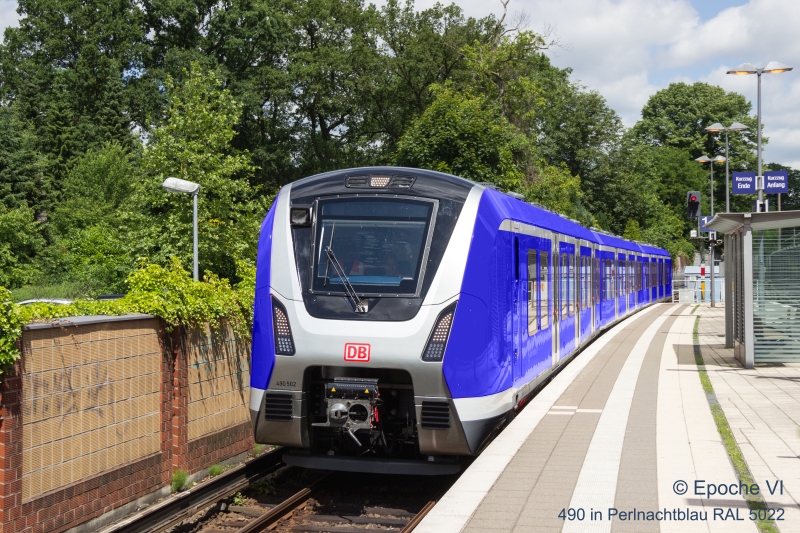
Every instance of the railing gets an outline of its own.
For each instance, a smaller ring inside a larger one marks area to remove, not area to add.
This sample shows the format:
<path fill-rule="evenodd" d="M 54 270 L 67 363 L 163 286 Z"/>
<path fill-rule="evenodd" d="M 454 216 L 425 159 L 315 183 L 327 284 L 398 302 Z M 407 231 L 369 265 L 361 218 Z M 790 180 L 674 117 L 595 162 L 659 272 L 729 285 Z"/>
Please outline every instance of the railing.
<path fill-rule="evenodd" d="M 688 303 L 710 303 L 711 299 L 711 285 L 709 279 L 674 279 L 672 283 L 672 298 L 673 302 Z M 724 302 L 724 277 L 715 277 L 714 283 L 715 287 L 715 302 L 720 303 Z"/>

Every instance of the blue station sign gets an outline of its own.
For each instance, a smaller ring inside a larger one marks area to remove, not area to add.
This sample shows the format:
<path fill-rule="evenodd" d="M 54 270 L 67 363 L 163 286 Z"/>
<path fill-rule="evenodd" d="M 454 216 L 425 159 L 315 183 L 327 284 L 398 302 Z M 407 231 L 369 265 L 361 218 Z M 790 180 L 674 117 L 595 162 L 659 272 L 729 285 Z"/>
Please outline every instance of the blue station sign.
<path fill-rule="evenodd" d="M 756 194 L 756 176 L 755 172 L 732 172 L 732 194 Z"/>
<path fill-rule="evenodd" d="M 784 170 L 778 170 L 776 171 L 768 171 L 764 172 L 764 192 L 769 194 L 772 193 L 789 193 L 788 180 L 788 171 Z"/>
<path fill-rule="evenodd" d="M 699 216 L 700 224 L 700 232 L 710 232 L 713 231 L 707 228 L 706 229 L 706 224 L 711 221 L 714 217 L 712 216 L 701 216 L 700 218 Z"/>

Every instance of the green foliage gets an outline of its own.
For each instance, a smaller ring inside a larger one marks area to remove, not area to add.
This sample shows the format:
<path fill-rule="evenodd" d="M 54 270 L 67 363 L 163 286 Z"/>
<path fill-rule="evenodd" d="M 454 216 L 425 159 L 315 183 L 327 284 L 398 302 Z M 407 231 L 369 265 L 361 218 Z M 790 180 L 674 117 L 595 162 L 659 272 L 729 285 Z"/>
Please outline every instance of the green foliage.
<path fill-rule="evenodd" d="M 438 86 L 433 88 L 436 99 L 412 125 L 399 143 L 396 164 L 429 169 L 455 174 L 479 182 L 490 182 L 505 190 L 513 190 L 519 187 L 523 176 L 515 160 L 525 149 L 525 140 L 505 119 L 501 117 L 485 98 L 470 96 L 456 92 L 449 86 Z"/>
<path fill-rule="evenodd" d="M 24 203 L 19 207 L 8 209 L 0 202 L 0 285 L 12 288 L 21 286 L 36 279 L 39 270 L 32 260 L 44 245 L 44 240 L 39 232 L 39 224 L 35 219 L 34 211 Z"/>
<path fill-rule="evenodd" d="M 113 142 L 91 150 L 77 158 L 63 182 L 60 202 L 54 212 L 51 220 L 54 228 L 64 236 L 73 230 L 80 230 L 98 224 L 119 222 L 121 210 L 128 208 L 136 177 L 136 168 L 132 157 L 127 149 L 118 143 Z"/>
<path fill-rule="evenodd" d="M 581 209 L 581 181 L 578 177 L 571 174 L 564 164 L 558 167 L 540 163 L 540 168 L 533 168 L 525 178 L 522 190 L 527 200 L 540 204 L 549 209 L 578 220 L 587 226 L 591 226 L 593 219 L 586 211 Z"/>
<path fill-rule="evenodd" d="M 19 117 L 19 107 L 4 105 L 0 107 L 0 202 L 10 209 L 25 206 L 36 206 L 41 204 L 46 188 L 42 182 L 42 176 L 47 164 L 45 157 L 37 149 L 36 135 L 33 126 Z"/>
<path fill-rule="evenodd" d="M 274 479 L 271 477 L 265 477 L 252 484 L 250 487 L 250 490 L 258 495 L 267 495 L 276 493 L 276 488 Z"/>
<path fill-rule="evenodd" d="M 188 479 L 188 473 L 186 470 L 178 468 L 172 475 L 171 482 L 171 488 L 173 493 L 183 490 L 185 486 Z"/>
<path fill-rule="evenodd" d="M 192 62 L 190 70 L 185 70 L 182 85 L 169 77 L 165 82 L 167 102 L 163 123 L 154 130 L 142 157 L 142 168 L 146 177 L 137 184 L 137 200 L 146 216 L 138 222 L 137 241 L 143 244 L 140 253 L 161 263 L 171 256 L 177 256 L 188 265 L 192 256 L 192 195 L 166 193 L 161 187 L 162 180 L 172 176 L 200 184 L 198 206 L 199 257 L 203 269 L 230 278 L 235 275 L 235 259 L 242 257 L 254 257 L 260 215 L 264 212 L 261 205 L 252 201 L 252 191 L 247 179 L 253 170 L 247 153 L 236 150 L 230 145 L 241 108 L 214 73 L 203 69 L 197 62 Z"/>
<path fill-rule="evenodd" d="M 255 444 L 253 447 L 252 451 L 254 456 L 258 456 L 262 453 L 264 449 L 264 445 L 262 444 Z"/>
<path fill-rule="evenodd" d="M 243 506 L 247 503 L 247 499 L 241 492 L 237 492 L 232 498 L 231 504 L 235 506 Z"/>
<path fill-rule="evenodd" d="M 682 82 L 672 84 L 651 96 L 642 111 L 642 118 L 631 130 L 632 136 L 646 144 L 657 146 L 671 146 L 688 151 L 692 159 L 705 154 L 712 158 L 725 153 L 724 134 L 711 134 L 704 129 L 717 121 L 728 127 L 734 120 L 751 127 L 745 132 L 729 132 L 730 155 L 737 171 L 740 165 L 753 162 L 757 127 L 756 118 L 749 115 L 753 105 L 743 96 L 734 92 L 727 92 L 720 87 L 698 82 L 691 85 Z M 766 144 L 767 139 L 762 136 L 762 143 Z"/>
<path fill-rule="evenodd" d="M 12 290 L 12 301 L 19 302 L 32 299 L 61 298 L 70 299 L 83 298 L 87 297 L 88 293 L 87 289 L 82 283 L 73 281 L 67 281 L 55 284 L 42 284 L 28 285 Z"/>
<path fill-rule="evenodd" d="M 21 315 L 19 307 L 14 304 L 11 299 L 11 293 L 5 288 L 0 285 L 0 369 L 4 369 L 10 365 L 20 357 L 20 353 L 18 349 L 17 342 L 21 336 L 22 330 L 21 328 L 24 321 Z"/>
<path fill-rule="evenodd" d="M 635 219 L 632 218 L 627 221 L 623 234 L 623 238 L 634 241 L 641 241 L 643 237 L 641 231 L 639 224 Z"/>
<path fill-rule="evenodd" d="M 208 468 L 208 475 L 211 477 L 215 477 L 223 473 L 224 469 L 223 465 L 215 464 Z"/>
<path fill-rule="evenodd" d="M 150 314 L 163 318 L 169 326 L 185 325 L 197 327 L 207 324 L 216 328 L 224 321 L 232 327 L 238 338 L 245 340 L 249 339 L 252 322 L 252 306 L 254 290 L 254 266 L 241 262 L 242 278 L 234 290 L 227 280 L 208 273 L 204 281 L 195 281 L 174 257 L 166 267 L 144 263 L 127 277 L 128 292 L 123 298 L 112 300 L 98 300 L 78 299 L 69 304 L 35 303 L 19 306 L 12 302 L 11 292 L 0 286 L 0 306 L 6 321 L 0 320 L 0 365 L 8 364 L 19 357 L 16 344 L 22 332 L 18 325 L 75 316 L 96 315 L 120 315 L 132 313 Z"/>

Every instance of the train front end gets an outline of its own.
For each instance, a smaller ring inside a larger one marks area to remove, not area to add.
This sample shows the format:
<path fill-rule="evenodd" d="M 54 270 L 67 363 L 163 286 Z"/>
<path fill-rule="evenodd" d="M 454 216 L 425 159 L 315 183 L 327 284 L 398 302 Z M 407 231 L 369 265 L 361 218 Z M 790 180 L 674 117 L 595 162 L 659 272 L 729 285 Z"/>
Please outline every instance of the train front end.
<path fill-rule="evenodd" d="M 451 472 L 459 469 L 453 456 L 473 454 L 476 450 L 456 410 L 442 372 L 442 360 L 455 314 L 481 189 L 471 182 L 439 173 L 397 168 L 369 168 L 328 173 L 301 180 L 282 188 L 262 226 L 258 254 L 252 355 L 250 407 L 256 442 L 286 446 L 285 462 L 312 468 L 422 474 Z"/>

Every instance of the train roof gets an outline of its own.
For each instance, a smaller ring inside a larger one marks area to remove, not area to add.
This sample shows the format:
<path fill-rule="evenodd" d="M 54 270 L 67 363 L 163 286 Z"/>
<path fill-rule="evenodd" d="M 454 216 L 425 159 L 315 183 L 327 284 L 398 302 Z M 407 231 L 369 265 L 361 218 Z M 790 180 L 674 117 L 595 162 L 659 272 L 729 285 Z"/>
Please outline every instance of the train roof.
<path fill-rule="evenodd" d="M 638 243 L 631 241 L 609 234 L 596 231 L 592 231 L 598 243 L 607 246 L 614 247 L 639 253 L 646 253 Z"/>
<path fill-rule="evenodd" d="M 523 223 L 536 225 L 545 229 L 592 242 L 596 242 L 591 231 L 578 223 L 542 207 L 530 204 L 512 197 L 504 193 L 491 189 L 486 189 L 484 194 L 504 212 L 506 218 Z"/>

